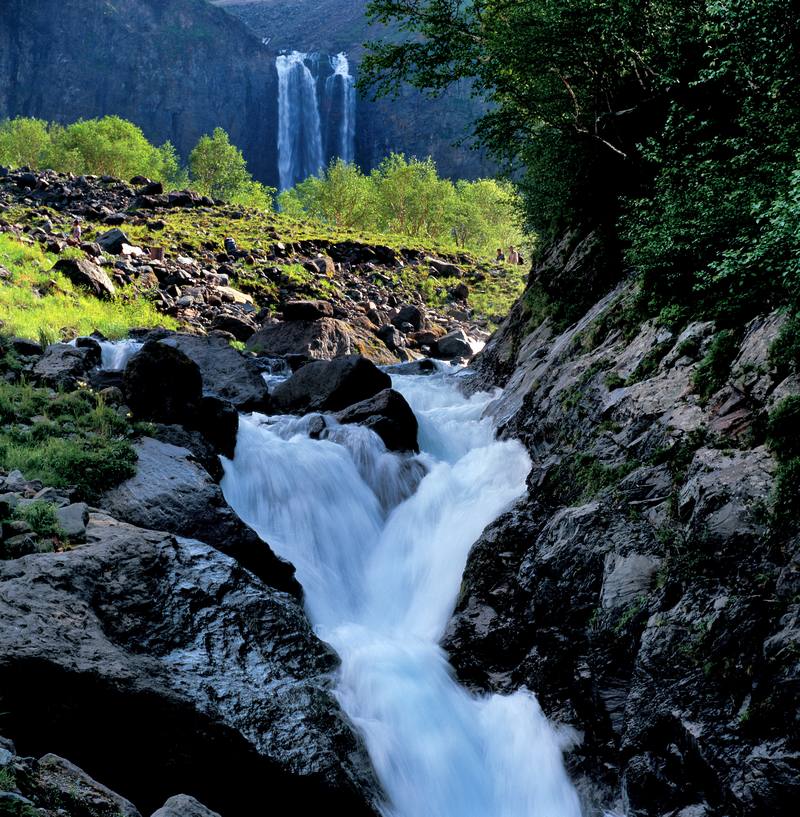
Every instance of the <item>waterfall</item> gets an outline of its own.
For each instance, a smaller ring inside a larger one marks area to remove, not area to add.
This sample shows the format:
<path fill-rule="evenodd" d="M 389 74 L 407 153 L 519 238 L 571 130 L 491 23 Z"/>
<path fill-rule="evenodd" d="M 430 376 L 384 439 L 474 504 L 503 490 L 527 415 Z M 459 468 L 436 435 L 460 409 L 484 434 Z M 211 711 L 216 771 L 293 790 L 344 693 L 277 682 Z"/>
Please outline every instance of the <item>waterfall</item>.
<path fill-rule="evenodd" d="M 349 61 L 345 53 L 341 52 L 330 59 L 333 72 L 326 81 L 326 94 L 331 101 L 331 107 L 338 110 L 340 119 L 339 123 L 336 150 L 339 157 L 346 162 L 350 163 L 354 161 L 355 134 L 355 115 L 356 95 L 354 78 L 350 73 Z"/>
<path fill-rule="evenodd" d="M 342 52 L 321 62 L 320 55 L 294 51 L 276 57 L 278 80 L 278 164 L 280 189 L 284 190 L 312 175 L 319 174 L 331 159 L 338 157 L 347 162 L 353 162 L 355 158 L 355 132 L 356 90 L 347 55 Z"/>
<path fill-rule="evenodd" d="M 313 58 L 301 52 L 294 51 L 288 54 L 279 55 L 276 59 L 279 95 L 278 104 L 279 121 L 278 132 L 278 157 L 280 188 L 284 190 L 311 175 L 319 174 L 323 170 L 325 162 L 323 153 L 321 124 L 317 92 L 316 78 L 308 63 Z"/>
<path fill-rule="evenodd" d="M 390 454 L 372 431 L 358 426 L 338 426 L 330 416 L 322 439 L 310 439 L 307 432 L 314 418 L 242 416 L 234 461 L 224 460 L 223 492 L 231 506 L 280 554 L 293 562 L 305 591 L 307 610 L 317 633 L 334 647 L 341 658 L 336 691 L 342 706 L 364 737 L 373 763 L 388 798 L 384 814 L 395 817 L 580 817 L 578 798 L 565 773 L 558 740 L 531 692 L 477 697 L 458 686 L 439 643 L 454 605 L 469 550 L 484 528 L 524 492 L 530 461 L 517 441 L 497 441 L 490 421 L 480 417 L 492 395 L 462 396 L 442 373 L 427 377 L 397 376 L 393 384 L 406 398 L 420 421 L 420 456 Z"/>

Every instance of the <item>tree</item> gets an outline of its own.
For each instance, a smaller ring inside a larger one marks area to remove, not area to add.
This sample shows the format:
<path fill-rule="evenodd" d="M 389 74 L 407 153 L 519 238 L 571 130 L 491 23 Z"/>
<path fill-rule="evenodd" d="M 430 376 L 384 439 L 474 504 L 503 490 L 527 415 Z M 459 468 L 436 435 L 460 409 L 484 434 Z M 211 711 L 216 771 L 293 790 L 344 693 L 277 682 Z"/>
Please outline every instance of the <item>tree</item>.
<path fill-rule="evenodd" d="M 46 162 L 52 146 L 52 142 L 49 124 L 43 120 L 28 118 L 17 118 L 0 123 L 0 163 L 13 167 L 28 166 L 32 168 L 42 167 Z"/>
<path fill-rule="evenodd" d="M 247 169 L 246 163 L 241 151 L 231 143 L 228 135 L 222 128 L 216 128 L 212 136 L 204 135 L 190 154 L 189 163 L 192 179 L 199 192 L 221 199 L 230 199 L 245 190 L 248 184 L 252 183 L 252 178 Z"/>

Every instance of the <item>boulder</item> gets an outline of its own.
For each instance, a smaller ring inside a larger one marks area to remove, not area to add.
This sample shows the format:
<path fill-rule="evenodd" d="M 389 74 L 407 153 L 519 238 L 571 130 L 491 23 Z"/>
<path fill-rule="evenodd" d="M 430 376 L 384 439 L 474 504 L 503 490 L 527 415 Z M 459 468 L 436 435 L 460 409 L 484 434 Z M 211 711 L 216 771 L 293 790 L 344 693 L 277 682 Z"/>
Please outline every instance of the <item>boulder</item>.
<path fill-rule="evenodd" d="M 69 390 L 75 389 L 80 381 L 88 379 L 88 372 L 100 363 L 99 353 L 92 347 L 78 347 L 64 343 L 58 343 L 47 347 L 43 355 L 33 367 L 32 374 L 34 380 L 47 386 Z"/>
<path fill-rule="evenodd" d="M 436 345 L 436 351 L 437 355 L 444 358 L 467 357 L 471 357 L 474 352 L 472 344 L 463 329 L 459 328 L 450 332 L 437 340 Z"/>
<path fill-rule="evenodd" d="M 242 522 L 225 501 L 220 488 L 209 474 L 195 459 L 189 450 L 151 438 L 144 438 L 134 445 L 138 458 L 136 475 L 106 492 L 98 504 L 115 517 L 131 524 L 184 536 L 199 538 L 234 558 L 266 582 L 275 587 L 299 596 L 300 591 L 291 565 L 277 557 L 255 532 Z"/>
<path fill-rule="evenodd" d="M 28 357 L 39 356 L 43 354 L 44 350 L 41 344 L 27 338 L 13 337 L 9 341 L 10 346 L 19 356 Z"/>
<path fill-rule="evenodd" d="M 194 798 L 184 794 L 180 794 L 169 798 L 163 806 L 151 815 L 151 817 L 221 817 L 218 813 L 210 810 Z"/>
<path fill-rule="evenodd" d="M 297 300 L 287 302 L 283 308 L 283 316 L 285 321 L 314 321 L 325 317 L 332 318 L 334 313 L 333 307 L 329 302 L 321 300 Z"/>
<path fill-rule="evenodd" d="M 56 515 L 59 527 L 63 535 L 70 543 L 77 544 L 85 541 L 86 531 L 86 525 L 88 524 L 89 514 L 88 506 L 84 503 L 74 503 L 56 510 Z"/>
<path fill-rule="evenodd" d="M 356 423 L 370 428 L 381 438 L 388 449 L 394 451 L 419 451 L 417 439 L 418 425 L 416 417 L 404 397 L 393 389 L 389 388 L 380 392 L 373 397 L 350 406 L 334 416 L 342 424 Z"/>
<path fill-rule="evenodd" d="M 392 319 L 392 323 L 395 327 L 400 328 L 405 324 L 410 324 L 413 331 L 418 331 L 422 329 L 425 324 L 425 317 L 424 313 L 420 307 L 413 305 L 406 305 L 399 308 L 396 316 Z"/>
<path fill-rule="evenodd" d="M 69 814 L 91 817 L 104 817 L 109 814 L 118 817 L 141 817 L 140 813 L 132 803 L 96 781 L 84 771 L 66 759 L 53 754 L 46 754 L 35 763 L 35 768 L 32 796 L 39 807 L 46 807 L 62 809 Z"/>
<path fill-rule="evenodd" d="M 243 342 L 247 341 L 253 334 L 256 330 L 255 324 L 243 315 L 236 315 L 224 314 L 219 316 L 212 322 L 212 329 L 217 331 L 229 333 L 237 340 Z"/>
<path fill-rule="evenodd" d="M 135 418 L 166 423 L 185 423 L 194 420 L 202 394 L 203 382 L 198 365 L 181 350 L 150 339 L 129 361 L 124 372 L 124 390 L 127 402 Z"/>
<path fill-rule="evenodd" d="M 103 251 L 107 253 L 117 255 L 121 253 L 123 244 L 131 245 L 131 242 L 125 232 L 118 228 L 114 228 L 104 233 L 96 239 L 96 243 L 100 246 Z"/>
<path fill-rule="evenodd" d="M 247 341 L 247 349 L 261 355 L 276 356 L 296 355 L 313 360 L 328 360 L 346 355 L 361 354 L 379 364 L 396 362 L 397 358 L 370 332 L 365 329 L 334 318 L 321 318 L 314 321 L 274 321 L 266 324 Z"/>
<path fill-rule="evenodd" d="M 116 295 L 116 290 L 111 280 L 104 270 L 86 258 L 68 258 L 59 260 L 52 268 L 61 273 L 76 286 L 89 292 L 101 299 L 112 300 Z"/>
<path fill-rule="evenodd" d="M 88 528 L 88 544 L 63 553 L 32 555 L 12 563 L 0 563 L 0 688 L 3 692 L 3 729 L 25 755 L 41 754 L 50 746 L 81 764 L 113 790 L 120 791 L 149 814 L 177 791 L 190 792 L 210 808 L 229 815 L 254 814 L 263 809 L 265 790 L 277 802 L 291 802 L 300 814 L 332 813 L 374 817 L 380 797 L 363 745 L 342 714 L 331 687 L 337 658 L 313 633 L 297 600 L 272 588 L 209 545 L 125 525 L 101 514 L 92 514 Z M 85 813 L 68 807 L 67 814 Z"/>
<path fill-rule="evenodd" d="M 162 345 L 178 350 L 196 365 L 202 378 L 202 394 L 227 401 L 240 411 L 260 411 L 265 412 L 269 410 L 269 397 L 267 388 L 256 363 L 232 347 L 224 338 L 212 336 L 173 335 L 161 341 Z"/>
<path fill-rule="evenodd" d="M 455 264 L 428 256 L 425 259 L 425 263 L 429 265 L 431 275 L 438 277 L 457 277 L 459 278 L 463 276 L 463 271 Z"/>
<path fill-rule="evenodd" d="M 390 377 L 365 358 L 356 354 L 327 361 L 312 361 L 301 368 L 290 378 L 277 386 L 272 395 L 273 403 L 278 410 L 290 413 L 302 413 L 318 411 L 338 411 L 375 395 L 379 392 L 392 386 Z"/>

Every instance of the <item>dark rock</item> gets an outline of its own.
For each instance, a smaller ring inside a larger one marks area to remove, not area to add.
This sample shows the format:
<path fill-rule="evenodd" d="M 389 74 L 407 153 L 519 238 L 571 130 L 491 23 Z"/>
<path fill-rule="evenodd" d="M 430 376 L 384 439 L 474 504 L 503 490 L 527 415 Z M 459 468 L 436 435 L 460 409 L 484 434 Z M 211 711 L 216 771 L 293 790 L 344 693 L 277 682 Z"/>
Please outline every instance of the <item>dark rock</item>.
<path fill-rule="evenodd" d="M 452 289 L 450 293 L 453 299 L 458 301 L 465 302 L 467 301 L 470 291 L 468 286 L 462 282 Z"/>
<path fill-rule="evenodd" d="M 117 255 L 121 253 L 123 244 L 131 244 L 130 240 L 124 232 L 117 227 L 104 233 L 96 239 L 96 243 L 101 247 L 104 252 Z"/>
<path fill-rule="evenodd" d="M 156 196 L 164 193 L 163 183 L 159 182 L 155 182 L 149 181 L 144 183 L 142 187 L 136 191 L 136 196 Z"/>
<path fill-rule="evenodd" d="M 283 316 L 286 321 L 314 321 L 324 317 L 332 318 L 334 314 L 333 307 L 329 302 L 320 300 L 303 300 L 299 301 L 289 301 L 283 307 Z"/>
<path fill-rule="evenodd" d="M 88 530 L 88 544 L 64 553 L 31 556 L 0 566 L 0 688 L 3 692 L 4 728 L 23 755 L 39 754 L 50 745 L 149 813 L 177 791 L 189 792 L 212 808 L 226 814 L 254 814 L 263 807 L 265 790 L 278 802 L 291 802 L 299 813 L 337 813 L 363 817 L 376 814 L 377 790 L 364 749 L 343 716 L 331 692 L 331 674 L 337 665 L 335 654 L 314 636 L 297 601 L 272 589 L 223 554 L 203 543 L 130 527 L 102 515 L 92 515 Z"/>
<path fill-rule="evenodd" d="M 141 817 L 139 812 L 132 803 L 91 778 L 87 773 L 67 760 L 54 754 L 47 754 L 35 763 L 34 781 L 30 785 L 32 791 L 31 795 L 39 808 L 64 809 L 69 815 L 79 815 L 87 817 L 105 817 L 110 814 L 116 817 Z"/>
<path fill-rule="evenodd" d="M 468 337 L 462 329 L 456 329 L 439 338 L 436 343 L 436 354 L 441 357 L 446 358 L 450 358 L 461 357 L 468 358 L 473 355 L 473 348 Z"/>
<path fill-rule="evenodd" d="M 202 390 L 204 395 L 221 399 L 229 402 L 239 411 L 268 411 L 270 406 L 268 390 L 256 363 L 235 349 L 224 338 L 211 336 L 174 335 L 164 339 L 161 343 L 178 351 L 195 363 L 202 378 Z"/>
<path fill-rule="evenodd" d="M 395 327 L 401 328 L 405 323 L 410 324 L 413 331 L 418 331 L 423 328 L 425 321 L 425 315 L 420 307 L 413 305 L 405 305 L 400 308 L 397 315 L 391 320 Z"/>
<path fill-rule="evenodd" d="M 377 337 L 384 342 L 389 349 L 394 350 L 401 348 L 404 344 L 403 336 L 396 327 L 390 324 L 383 325 L 377 333 Z"/>
<path fill-rule="evenodd" d="M 373 397 L 350 406 L 334 416 L 342 424 L 355 423 L 368 427 L 381 437 L 388 450 L 396 451 L 419 451 L 417 439 L 418 424 L 414 414 L 404 397 L 398 392 L 390 388 L 380 392 Z"/>
<path fill-rule="evenodd" d="M 151 815 L 151 817 L 221 817 L 218 813 L 212 811 L 192 797 L 181 794 L 169 798 L 163 806 Z"/>
<path fill-rule="evenodd" d="M 134 445 L 138 459 L 136 475 L 106 492 L 99 502 L 100 506 L 117 518 L 135 525 L 195 538 L 199 538 L 235 559 L 272 586 L 300 596 L 292 565 L 278 558 L 258 536 L 238 518 L 225 501 L 220 488 L 211 477 L 193 458 L 190 451 L 150 438 L 144 438 Z"/>
<path fill-rule="evenodd" d="M 100 356 L 94 348 L 86 347 L 80 348 L 68 344 L 58 343 L 47 347 L 43 355 L 35 364 L 32 371 L 33 380 L 53 388 L 75 389 L 80 381 L 87 380 L 89 371 L 100 362 Z"/>
<path fill-rule="evenodd" d="M 274 405 L 279 411 L 302 413 L 317 411 L 337 411 L 369 398 L 392 386 L 390 377 L 365 358 L 353 355 L 326 361 L 312 361 L 294 373 L 292 377 L 277 386 L 272 395 Z"/>
<path fill-rule="evenodd" d="M 39 356 L 43 354 L 43 347 L 38 343 L 30 339 L 17 337 L 12 337 L 9 342 L 10 347 L 19 355 L 24 357 L 31 356 Z"/>
<path fill-rule="evenodd" d="M 253 335 L 256 330 L 256 325 L 246 317 L 242 315 L 234 315 L 224 314 L 217 317 L 212 324 L 212 329 L 216 331 L 220 331 L 228 333 L 234 337 L 238 341 L 245 342 Z"/>
<path fill-rule="evenodd" d="M 184 423 L 193 421 L 202 395 L 203 383 L 199 368 L 196 363 L 180 350 L 157 341 L 149 340 L 129 361 L 124 372 L 124 389 L 127 403 L 136 418 L 165 423 Z"/>
<path fill-rule="evenodd" d="M 423 359 L 394 365 L 386 367 L 385 371 L 391 375 L 427 375 L 435 373 L 437 370 L 436 362 L 427 358 Z"/>
<path fill-rule="evenodd" d="M 88 524 L 89 514 L 88 506 L 84 503 L 74 503 L 56 510 L 56 515 L 61 532 L 70 543 L 77 544 L 84 542 L 86 533 L 86 525 Z"/>
<path fill-rule="evenodd" d="M 452 263 L 443 261 L 429 256 L 424 259 L 429 266 L 432 275 L 439 277 L 455 277 L 459 278 L 463 276 L 463 272 L 460 267 Z"/>

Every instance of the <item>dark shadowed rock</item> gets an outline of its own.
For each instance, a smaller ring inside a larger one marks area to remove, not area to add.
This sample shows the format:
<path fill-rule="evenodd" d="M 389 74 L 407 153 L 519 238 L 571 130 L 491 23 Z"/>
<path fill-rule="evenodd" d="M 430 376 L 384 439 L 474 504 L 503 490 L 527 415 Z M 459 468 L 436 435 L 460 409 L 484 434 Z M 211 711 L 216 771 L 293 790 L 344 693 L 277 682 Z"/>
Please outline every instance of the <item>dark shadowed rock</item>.
<path fill-rule="evenodd" d="M 128 362 L 124 375 L 124 389 L 126 400 L 136 418 L 166 423 L 185 423 L 194 420 L 202 394 L 203 382 L 198 365 L 179 349 L 156 341 L 148 341 Z"/>
<path fill-rule="evenodd" d="M 314 636 L 297 601 L 276 591 L 207 544 L 135 528 L 95 513 L 88 526 L 88 544 L 65 553 L 36 555 L 0 565 L 0 687 L 3 697 L 3 730 L 15 741 L 20 755 L 39 755 L 47 746 L 150 814 L 177 791 L 186 792 L 225 816 L 259 813 L 267 791 L 274 802 L 290 802 L 299 814 L 332 813 L 374 817 L 378 793 L 364 748 L 343 715 L 332 693 L 331 674 L 338 662 L 333 652 Z"/>
<path fill-rule="evenodd" d="M 58 343 L 47 347 L 43 355 L 36 363 L 33 368 L 32 375 L 34 380 L 48 386 L 55 388 L 75 389 L 79 381 L 87 380 L 89 371 L 100 363 L 99 351 L 92 347 L 78 347 L 63 343 Z"/>
<path fill-rule="evenodd" d="M 12 349 L 19 355 L 24 357 L 29 356 L 38 356 L 43 354 L 43 347 L 38 343 L 30 339 L 18 337 L 12 337 L 9 342 Z"/>
<path fill-rule="evenodd" d="M 368 427 L 381 437 L 388 450 L 395 451 L 419 451 L 417 439 L 418 424 L 414 414 L 404 397 L 393 389 L 385 389 L 373 397 L 350 406 L 334 416 L 342 424 L 355 423 Z"/>
<path fill-rule="evenodd" d="M 460 267 L 452 263 L 448 262 L 428 256 L 424 261 L 429 265 L 432 275 L 439 277 L 457 277 L 459 278 L 463 276 L 463 272 Z"/>
<path fill-rule="evenodd" d="M 405 305 L 400 308 L 396 316 L 391 320 L 395 327 L 399 328 L 406 324 L 410 324 L 414 332 L 422 329 L 425 324 L 425 316 L 421 308 L 415 305 Z"/>
<path fill-rule="evenodd" d="M 469 339 L 463 330 L 459 328 L 450 332 L 437 340 L 436 345 L 436 352 L 438 356 L 445 358 L 463 357 L 467 358 L 473 356 L 473 347 Z"/>
<path fill-rule="evenodd" d="M 127 235 L 120 228 L 114 228 L 102 234 L 96 239 L 96 243 L 101 247 L 104 252 L 117 255 L 121 253 L 123 244 L 132 244 Z"/>
<path fill-rule="evenodd" d="M 290 301 L 285 304 L 283 308 L 284 321 L 314 321 L 324 317 L 332 318 L 334 314 L 333 307 L 329 302 L 320 300 L 300 300 L 296 301 Z"/>
<path fill-rule="evenodd" d="M 232 557 L 271 585 L 299 596 L 300 592 L 292 566 L 275 555 L 253 530 L 243 523 L 225 501 L 220 488 L 206 470 L 199 465 L 188 450 L 150 438 L 144 438 L 134 445 L 138 458 L 136 475 L 106 492 L 99 501 L 100 506 L 117 518 L 135 525 L 195 538 L 200 538 Z"/>
<path fill-rule="evenodd" d="M 436 362 L 427 358 L 406 363 L 396 364 L 385 369 L 387 373 L 395 375 L 427 375 L 435 373 L 437 370 Z"/>
<path fill-rule="evenodd" d="M 163 806 L 151 815 L 151 817 L 221 817 L 218 813 L 212 811 L 199 802 L 194 798 L 187 795 L 180 794 L 169 798 Z"/>
<path fill-rule="evenodd" d="M 338 411 L 366 399 L 391 386 L 391 378 L 365 358 L 353 355 L 329 361 L 312 361 L 294 373 L 292 377 L 277 386 L 272 395 L 276 409 L 289 413 L 302 413 L 314 411 Z"/>
<path fill-rule="evenodd" d="M 243 315 L 232 315 L 227 314 L 218 316 L 214 321 L 211 327 L 215 330 L 229 333 L 238 341 L 245 342 L 253 335 L 257 328 L 253 322 Z"/>

